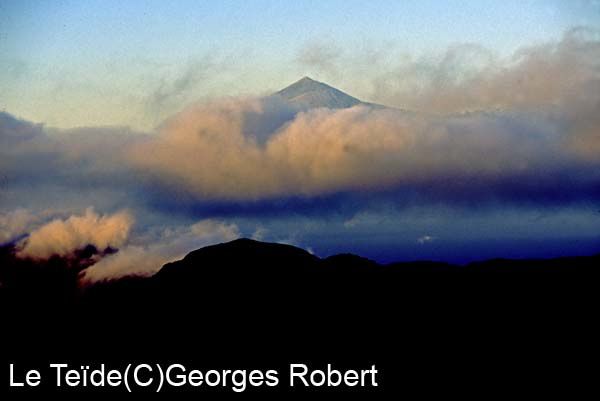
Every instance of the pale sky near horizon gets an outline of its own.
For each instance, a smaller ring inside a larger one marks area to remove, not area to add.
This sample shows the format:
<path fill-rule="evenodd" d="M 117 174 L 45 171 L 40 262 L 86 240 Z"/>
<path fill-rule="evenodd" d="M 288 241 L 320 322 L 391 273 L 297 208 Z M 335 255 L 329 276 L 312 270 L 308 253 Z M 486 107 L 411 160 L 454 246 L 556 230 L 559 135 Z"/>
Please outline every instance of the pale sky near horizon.
<path fill-rule="evenodd" d="M 576 26 L 600 27 L 600 0 L 458 1 L 296 1 L 97 1 L 24 1 L 0 0 L 0 108 L 21 118 L 61 128 L 119 124 L 146 131 L 192 100 L 221 96 L 259 94 L 281 88 L 306 74 L 325 81 L 365 100 L 379 101 L 367 82 L 387 66 L 391 68 L 405 58 L 440 54 L 451 45 L 473 42 L 503 57 L 520 48 L 559 39 L 569 29 Z M 385 59 L 384 63 L 370 65 L 371 58 Z M 362 63 L 362 69 L 351 70 L 350 65 Z M 343 66 L 328 64 L 335 58 Z"/>

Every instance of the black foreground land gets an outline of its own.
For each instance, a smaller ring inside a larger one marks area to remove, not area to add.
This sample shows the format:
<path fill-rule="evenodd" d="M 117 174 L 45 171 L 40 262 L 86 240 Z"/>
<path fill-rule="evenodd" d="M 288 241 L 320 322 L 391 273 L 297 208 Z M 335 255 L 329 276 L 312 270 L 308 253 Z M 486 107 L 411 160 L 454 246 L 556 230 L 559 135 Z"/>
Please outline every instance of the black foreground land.
<path fill-rule="evenodd" d="M 329 362 L 341 368 L 362 368 L 376 364 L 380 372 L 380 386 L 362 394 L 434 395 L 521 396 L 563 391 L 567 394 L 592 389 L 598 378 L 598 317 L 600 273 L 600 256 L 562 258 L 549 260 L 495 260 L 461 266 L 430 262 L 398 263 L 384 266 L 352 254 L 320 259 L 299 248 L 243 239 L 194 251 L 180 261 L 167 264 L 152 278 L 129 278 L 82 288 L 77 286 L 79 264 L 55 258 L 43 266 L 15 259 L 10 248 L 3 248 L 0 257 L 0 304 L 3 310 L 1 383 L 8 383 L 8 362 L 41 366 L 50 362 L 125 364 L 138 361 L 187 363 L 197 369 L 282 369 L 290 363 L 306 363 L 322 369 Z M 275 394 L 285 393 L 289 388 L 251 390 Z M 296 389 L 301 392 L 336 392 L 340 389 Z M 81 260 L 96 250 L 82 250 Z"/>

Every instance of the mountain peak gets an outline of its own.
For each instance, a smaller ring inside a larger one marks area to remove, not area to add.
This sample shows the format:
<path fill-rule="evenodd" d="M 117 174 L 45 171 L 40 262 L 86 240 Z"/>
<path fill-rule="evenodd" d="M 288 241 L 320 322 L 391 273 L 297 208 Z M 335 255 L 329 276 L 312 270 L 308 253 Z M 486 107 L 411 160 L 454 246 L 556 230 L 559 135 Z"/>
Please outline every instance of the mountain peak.
<path fill-rule="evenodd" d="M 338 91 L 337 89 L 330 86 L 321 82 L 315 80 L 307 76 L 305 76 L 300 79 L 287 87 L 276 93 L 288 98 L 292 98 L 312 91 Z"/>
<path fill-rule="evenodd" d="M 282 98 L 295 109 L 300 110 L 307 110 L 315 108 L 327 108 L 336 109 L 347 108 L 362 104 L 363 102 L 339 90 L 324 83 L 315 80 L 305 75 L 304 77 L 287 87 L 274 94 L 274 96 Z"/>
<path fill-rule="evenodd" d="M 300 80 L 296 81 L 299 83 L 304 82 L 318 82 L 314 80 L 308 76 L 306 76 L 302 77 Z"/>

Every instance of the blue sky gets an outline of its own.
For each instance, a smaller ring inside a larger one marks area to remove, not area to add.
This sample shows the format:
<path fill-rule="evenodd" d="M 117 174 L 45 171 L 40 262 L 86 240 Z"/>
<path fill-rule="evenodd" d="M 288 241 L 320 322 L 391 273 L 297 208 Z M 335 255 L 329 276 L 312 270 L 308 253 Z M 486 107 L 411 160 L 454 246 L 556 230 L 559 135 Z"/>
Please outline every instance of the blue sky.
<path fill-rule="evenodd" d="M 278 89 L 304 75 L 311 75 L 346 89 L 355 96 L 380 101 L 367 86 L 356 82 L 355 73 L 337 74 L 298 61 L 305 47 L 323 47 L 333 54 L 353 60 L 369 58 L 371 49 L 389 51 L 391 64 L 407 54 L 415 56 L 441 53 L 449 46 L 462 43 L 476 43 L 500 55 L 508 55 L 518 48 L 557 39 L 569 28 L 582 25 L 594 27 L 600 26 L 600 6 L 597 0 L 554 1 L 438 0 L 412 1 L 230 1 L 23 1 L 1 0 L 0 6 L 0 107 L 21 117 L 59 127 L 95 125 L 125 125 L 147 130 L 191 100 L 229 95 L 252 94 Z M 189 70 L 199 71 L 194 87 L 158 110 L 147 110 L 148 98 L 164 85 L 170 85 Z M 374 67 L 363 79 L 379 73 Z"/>

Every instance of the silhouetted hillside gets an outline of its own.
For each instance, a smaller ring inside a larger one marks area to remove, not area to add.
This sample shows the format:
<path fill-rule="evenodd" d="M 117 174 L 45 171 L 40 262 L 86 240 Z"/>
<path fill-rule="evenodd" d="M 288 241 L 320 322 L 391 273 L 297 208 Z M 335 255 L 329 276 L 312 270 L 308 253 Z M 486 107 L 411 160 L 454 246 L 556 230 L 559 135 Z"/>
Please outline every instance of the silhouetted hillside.
<path fill-rule="evenodd" d="M 190 280 L 202 280 L 207 276 L 232 281 L 237 277 L 244 280 L 259 277 L 283 278 L 289 275 L 300 274 L 318 266 L 319 258 L 299 248 L 284 244 L 270 243 L 263 243 L 248 239 L 240 239 L 224 244 L 209 246 L 189 253 L 183 260 L 167 264 L 155 275 L 154 280 L 166 282 L 184 282 Z"/>
<path fill-rule="evenodd" d="M 4 298 L 30 302 L 87 304 L 125 303 L 129 301 L 168 304 L 184 298 L 190 301 L 221 299 L 224 306 L 236 303 L 239 298 L 249 305 L 273 296 L 298 307 L 308 304 L 344 299 L 351 303 L 368 296 L 389 304 L 412 297 L 411 302 L 428 293 L 428 300 L 447 298 L 454 302 L 476 296 L 498 302 L 509 288 L 515 296 L 527 297 L 534 292 L 540 293 L 552 289 L 562 293 L 569 290 L 566 286 L 586 287 L 599 277 L 600 256 L 570 257 L 545 260 L 491 260 L 460 266 L 437 262 L 401 262 L 383 265 L 356 255 L 342 254 L 321 259 L 302 249 L 288 245 L 262 242 L 246 239 L 240 239 L 228 243 L 210 246 L 191 252 L 181 260 L 167 264 L 151 278 L 136 277 L 99 283 L 84 287 L 78 286 L 79 271 L 91 264 L 98 251 L 89 247 L 68 258 L 55 257 L 43 262 L 16 258 L 14 249 L 9 246 L 0 249 L 0 291 Z"/>
<path fill-rule="evenodd" d="M 321 259 L 297 247 L 242 239 L 193 251 L 182 260 L 165 265 L 153 278 L 131 277 L 77 289 L 77 276 L 82 266 L 78 261 L 55 258 L 43 265 L 14 258 L 14 250 L 1 250 L 0 301 L 4 307 L 2 344 L 5 359 L 60 360 L 96 359 L 102 361 L 150 360 L 191 361 L 194 366 L 214 367 L 257 366 L 284 368 L 290 362 L 334 363 L 355 367 L 375 363 L 382 372 L 381 382 L 396 392 L 448 389 L 450 385 L 468 389 L 473 384 L 496 389 L 508 380 L 537 388 L 549 380 L 559 382 L 572 375 L 581 378 L 589 371 L 575 364 L 572 356 L 590 352 L 600 294 L 597 290 L 600 261 L 598 256 L 529 261 L 496 260 L 460 266 L 431 262 L 396 263 L 385 266 L 355 255 L 345 254 Z"/>

